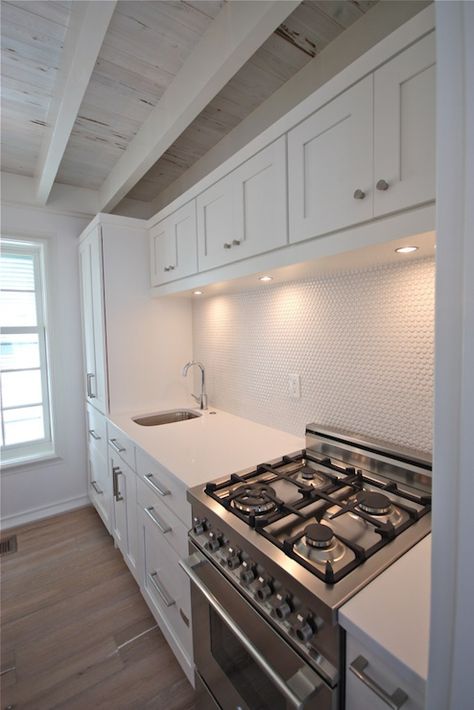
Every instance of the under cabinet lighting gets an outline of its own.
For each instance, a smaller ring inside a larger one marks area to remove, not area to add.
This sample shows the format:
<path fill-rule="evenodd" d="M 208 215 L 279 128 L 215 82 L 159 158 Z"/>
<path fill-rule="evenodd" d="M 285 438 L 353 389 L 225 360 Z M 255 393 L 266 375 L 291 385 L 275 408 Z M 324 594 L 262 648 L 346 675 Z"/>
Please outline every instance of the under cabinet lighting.
<path fill-rule="evenodd" d="M 201 295 L 204 293 L 200 290 L 196 290 L 192 293 L 194 293 L 194 295 Z"/>
<path fill-rule="evenodd" d="M 268 275 L 264 275 L 259 277 L 259 280 L 263 282 L 268 282 L 273 280 L 273 277 Z"/>
<path fill-rule="evenodd" d="M 395 253 L 406 254 L 411 253 L 417 251 L 419 247 L 415 246 L 405 246 L 395 249 Z"/>

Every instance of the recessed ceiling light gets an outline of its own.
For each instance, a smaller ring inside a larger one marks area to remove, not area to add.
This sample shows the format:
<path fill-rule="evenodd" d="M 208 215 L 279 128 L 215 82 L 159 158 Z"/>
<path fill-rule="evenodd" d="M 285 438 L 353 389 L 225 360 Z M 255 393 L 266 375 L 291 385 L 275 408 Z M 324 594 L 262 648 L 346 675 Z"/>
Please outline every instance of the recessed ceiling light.
<path fill-rule="evenodd" d="M 273 280 L 273 277 L 268 275 L 264 275 L 259 277 L 259 280 L 263 282 L 268 282 Z"/>
<path fill-rule="evenodd" d="M 192 293 L 194 293 L 194 295 L 201 295 L 204 293 L 200 290 L 196 290 Z"/>
<path fill-rule="evenodd" d="M 405 246 L 395 249 L 395 252 L 402 254 L 406 254 L 414 252 L 418 250 L 418 246 Z"/>

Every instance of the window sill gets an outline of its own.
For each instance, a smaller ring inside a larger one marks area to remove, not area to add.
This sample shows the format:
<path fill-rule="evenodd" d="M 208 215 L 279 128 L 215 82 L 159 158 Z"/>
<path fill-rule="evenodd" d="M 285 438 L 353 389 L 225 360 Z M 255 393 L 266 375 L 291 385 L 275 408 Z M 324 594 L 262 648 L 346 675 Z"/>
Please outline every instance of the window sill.
<path fill-rule="evenodd" d="M 61 461 L 61 457 L 54 451 L 50 451 L 43 454 L 35 454 L 35 455 L 19 457 L 14 459 L 1 460 L 1 473 L 4 475 L 12 474 L 23 468 L 27 468 L 39 466 L 49 462 Z"/>

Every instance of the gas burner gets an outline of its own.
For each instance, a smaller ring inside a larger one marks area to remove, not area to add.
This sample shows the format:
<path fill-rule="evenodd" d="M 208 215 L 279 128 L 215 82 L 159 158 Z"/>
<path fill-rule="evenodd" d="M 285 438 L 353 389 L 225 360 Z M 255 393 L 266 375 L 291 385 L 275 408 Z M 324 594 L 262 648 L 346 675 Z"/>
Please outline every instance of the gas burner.
<path fill-rule="evenodd" d="M 383 515 L 390 513 L 392 506 L 390 499 L 384 494 L 374 491 L 363 491 L 357 495 L 358 507 L 365 513 L 376 516 Z"/>
<path fill-rule="evenodd" d="M 273 511 L 276 507 L 276 503 L 273 499 L 275 496 L 275 491 L 271 486 L 255 483 L 257 484 L 244 485 L 238 488 L 234 492 L 232 503 L 235 508 L 246 515 L 261 515 Z"/>
<path fill-rule="evenodd" d="M 294 548 L 297 553 L 307 560 L 324 565 L 328 562 L 333 563 L 341 559 L 344 555 L 346 551 L 344 544 L 337 539 L 332 529 L 326 524 L 315 523 L 309 525 L 305 528 L 303 536 L 295 543 Z"/>
<path fill-rule="evenodd" d="M 305 466 L 297 471 L 295 478 L 296 480 L 300 481 L 306 485 L 312 486 L 318 489 L 322 488 L 328 484 L 328 479 L 322 474 L 318 472 L 309 466 Z"/>

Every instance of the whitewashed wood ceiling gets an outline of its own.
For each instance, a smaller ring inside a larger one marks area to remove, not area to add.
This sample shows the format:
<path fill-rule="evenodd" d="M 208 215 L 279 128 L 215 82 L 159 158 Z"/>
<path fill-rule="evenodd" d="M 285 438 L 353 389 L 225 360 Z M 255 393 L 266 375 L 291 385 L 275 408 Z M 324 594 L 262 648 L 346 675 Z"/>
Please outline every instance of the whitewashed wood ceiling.
<path fill-rule="evenodd" d="M 57 183 L 98 189 L 156 105 L 227 0 L 118 0 L 56 176 Z M 346 28 L 363 15 L 378 0 L 304 0 L 262 45 L 128 194 L 136 200 L 150 201 L 185 171 Z M 1 24 L 2 170 L 33 177 L 38 166 L 38 157 L 45 130 L 49 108 L 62 58 L 62 49 L 73 3 L 65 0 L 1 0 Z"/>

